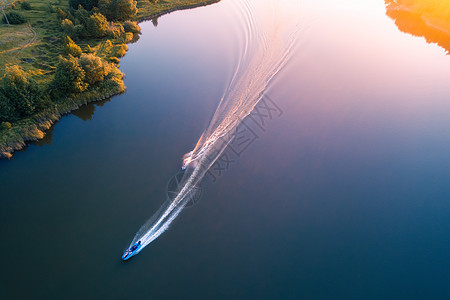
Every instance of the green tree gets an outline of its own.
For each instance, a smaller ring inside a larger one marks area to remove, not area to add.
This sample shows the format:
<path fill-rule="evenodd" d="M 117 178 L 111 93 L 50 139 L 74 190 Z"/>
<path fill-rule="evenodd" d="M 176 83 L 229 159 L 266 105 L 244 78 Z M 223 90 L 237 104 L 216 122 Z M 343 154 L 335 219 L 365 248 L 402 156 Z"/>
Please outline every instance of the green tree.
<path fill-rule="evenodd" d="M 110 20 L 128 20 L 136 16 L 137 12 L 137 2 L 134 0 L 99 0 L 99 8 L 102 13 Z"/>
<path fill-rule="evenodd" d="M 73 36 L 74 38 L 78 38 L 82 37 L 86 35 L 86 30 L 84 25 L 78 24 L 80 25 L 75 25 L 73 32 Z"/>
<path fill-rule="evenodd" d="M 36 82 L 32 79 L 17 65 L 15 65 L 6 68 L 6 73 L 2 80 L 0 90 L 0 121 L 15 121 L 21 118 L 27 117 L 33 114 L 40 101 L 42 101 L 43 95 Z"/>
<path fill-rule="evenodd" d="M 9 24 L 22 24 L 28 21 L 27 20 L 21 13 L 14 11 L 10 11 L 12 12 L 7 12 L 3 18 L 3 23 L 7 23 L 9 20 Z"/>
<path fill-rule="evenodd" d="M 90 14 L 88 11 L 81 6 L 80 6 L 78 10 L 75 11 L 74 15 L 76 19 L 77 19 L 80 24 L 86 26 L 89 20 Z"/>
<path fill-rule="evenodd" d="M 116 3 L 116 17 L 114 17 L 118 20 L 127 20 L 133 18 L 137 13 L 137 2 L 134 0 L 114 0 L 112 1 Z"/>
<path fill-rule="evenodd" d="M 110 20 L 114 19 L 115 13 L 111 4 L 111 0 L 99 0 L 98 6 L 101 13 L 105 16 Z"/>
<path fill-rule="evenodd" d="M 12 122 L 16 120 L 17 119 L 15 111 L 10 99 L 5 95 L 4 94 L 3 90 L 0 86 L 0 122 L 4 122 L 8 121 Z"/>
<path fill-rule="evenodd" d="M 69 57 L 67 58 L 60 56 L 60 61 L 57 67 L 55 77 L 52 83 L 52 87 L 61 94 L 68 93 L 78 93 L 82 92 L 86 90 L 88 86 L 84 81 L 86 75 L 85 72 L 79 64 L 78 59 L 69 54 Z"/>
<path fill-rule="evenodd" d="M 21 8 L 25 10 L 31 10 L 32 8 L 29 2 L 25 1 L 22 1 L 20 4 Z"/>
<path fill-rule="evenodd" d="M 68 19 L 65 19 L 61 21 L 61 27 L 66 34 L 70 36 L 73 36 L 74 32 L 74 25 L 72 21 Z"/>

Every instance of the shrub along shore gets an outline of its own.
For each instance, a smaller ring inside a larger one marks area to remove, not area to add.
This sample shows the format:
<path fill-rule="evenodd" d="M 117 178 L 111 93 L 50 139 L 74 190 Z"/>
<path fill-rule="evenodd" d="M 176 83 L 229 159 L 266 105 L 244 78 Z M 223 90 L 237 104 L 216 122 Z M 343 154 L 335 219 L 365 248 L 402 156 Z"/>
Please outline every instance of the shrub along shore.
<path fill-rule="evenodd" d="M 152 20 L 156 27 L 158 16 L 178 10 L 208 5 L 221 0 L 49 0 L 22 0 L 11 3 L 6 9 L 0 28 L 0 78 L 0 158 L 11 158 L 14 151 L 22 149 L 28 141 L 36 141 L 43 138 L 47 129 L 64 115 L 90 102 L 106 99 L 125 91 L 122 72 L 118 69 L 121 57 L 128 51 L 127 43 L 137 41 L 140 33 L 139 21 Z"/>

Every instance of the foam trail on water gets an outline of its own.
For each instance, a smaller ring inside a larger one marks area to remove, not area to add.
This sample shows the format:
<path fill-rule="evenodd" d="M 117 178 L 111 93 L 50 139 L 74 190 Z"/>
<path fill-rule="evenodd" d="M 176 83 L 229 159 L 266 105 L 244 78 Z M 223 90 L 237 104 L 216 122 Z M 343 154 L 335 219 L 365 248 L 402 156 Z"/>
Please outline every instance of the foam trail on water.
<path fill-rule="evenodd" d="M 242 0 L 234 2 L 240 13 L 240 18 L 244 23 L 242 27 L 244 40 L 243 47 L 236 69 L 212 119 L 208 127 L 201 136 L 192 154 L 193 162 L 187 168 L 175 199 L 166 201 L 160 208 L 141 228 L 135 236 L 130 246 L 139 241 L 143 244 L 139 252 L 163 233 L 180 213 L 193 196 L 196 188 L 208 170 L 220 156 L 231 141 L 232 133 L 238 126 L 242 120 L 250 114 L 261 98 L 271 80 L 281 69 L 290 57 L 300 25 L 300 10 L 299 1 L 293 0 Z"/>

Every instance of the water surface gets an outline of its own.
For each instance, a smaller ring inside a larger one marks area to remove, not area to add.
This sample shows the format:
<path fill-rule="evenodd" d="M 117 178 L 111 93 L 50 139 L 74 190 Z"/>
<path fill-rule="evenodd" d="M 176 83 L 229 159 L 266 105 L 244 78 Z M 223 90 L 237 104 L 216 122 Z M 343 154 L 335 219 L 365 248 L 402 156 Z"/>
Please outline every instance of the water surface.
<path fill-rule="evenodd" d="M 248 23 L 236 0 L 226 0 L 212 6 L 174 13 L 159 18 L 157 28 L 150 22 L 142 24 L 143 35 L 122 60 L 121 68 L 126 74 L 127 92 L 101 105 L 92 105 L 64 118 L 55 125 L 47 142 L 32 145 L 9 161 L 0 161 L 0 227 L 2 266 L 0 273 L 0 299 L 94 298 L 123 299 L 138 297 L 157 299 L 357 299 L 446 299 L 450 297 L 450 156 L 450 58 L 441 47 L 400 31 L 386 13 L 383 1 L 301 1 L 301 26 L 293 57 L 265 92 L 282 111 L 282 115 L 266 122 L 257 139 L 224 171 L 213 182 L 211 177 L 204 182 L 202 197 L 198 204 L 184 211 L 168 231 L 128 263 L 122 263 L 120 256 L 136 231 L 164 201 L 168 180 L 178 172 L 183 154 L 191 150 L 208 124 L 232 76 L 240 54 L 243 28 Z"/>

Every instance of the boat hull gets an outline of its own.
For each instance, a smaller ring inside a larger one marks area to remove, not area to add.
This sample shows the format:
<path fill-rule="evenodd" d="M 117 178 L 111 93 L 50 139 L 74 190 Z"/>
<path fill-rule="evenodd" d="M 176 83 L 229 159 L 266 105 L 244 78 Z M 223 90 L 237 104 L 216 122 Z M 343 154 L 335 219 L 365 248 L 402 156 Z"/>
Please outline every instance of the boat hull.
<path fill-rule="evenodd" d="M 129 259 L 138 253 L 138 252 L 141 248 L 141 245 L 138 245 L 136 249 L 134 251 L 130 251 L 130 249 L 126 250 L 122 257 L 122 261 L 123 259 L 124 261 Z"/>

